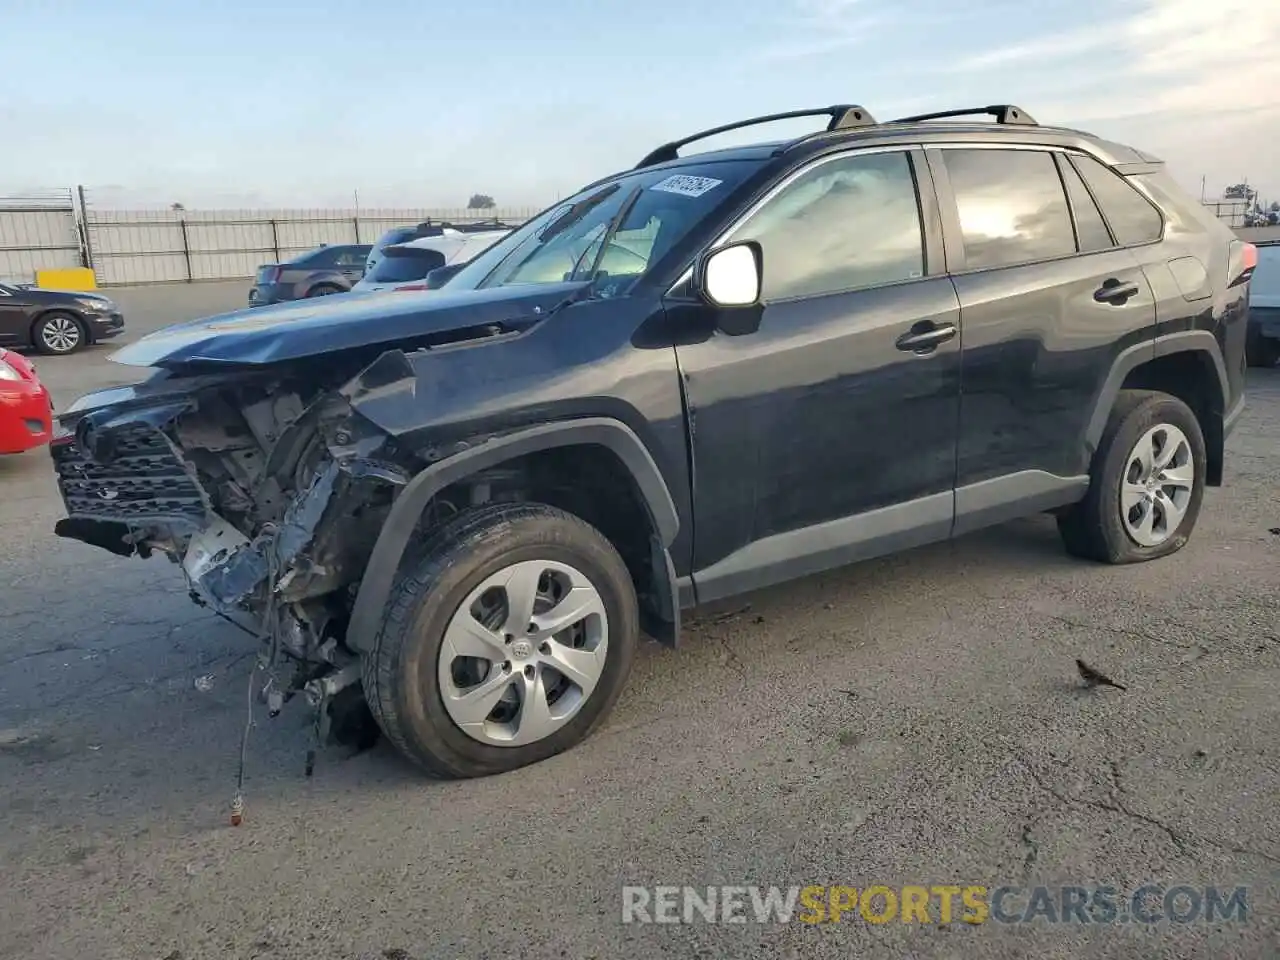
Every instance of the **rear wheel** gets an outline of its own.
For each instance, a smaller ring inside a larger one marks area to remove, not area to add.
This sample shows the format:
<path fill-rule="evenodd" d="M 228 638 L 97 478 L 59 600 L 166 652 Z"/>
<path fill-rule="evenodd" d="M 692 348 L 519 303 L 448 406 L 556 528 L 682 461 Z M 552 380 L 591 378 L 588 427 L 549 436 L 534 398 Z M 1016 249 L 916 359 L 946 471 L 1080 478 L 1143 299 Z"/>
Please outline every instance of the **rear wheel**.
<path fill-rule="evenodd" d="M 609 541 L 581 518 L 541 504 L 499 504 L 468 512 L 448 523 L 403 566 L 372 650 L 363 661 L 364 690 L 371 710 L 390 741 L 431 775 L 450 778 L 483 776 L 508 771 L 550 757 L 579 743 L 607 716 L 625 684 L 639 636 L 637 601 L 627 568 Z"/>
<path fill-rule="evenodd" d="M 77 318 L 68 312 L 54 311 L 41 315 L 32 328 L 32 339 L 37 350 L 47 355 L 66 355 L 74 352 L 82 347 L 87 339 L 84 329 Z"/>
<path fill-rule="evenodd" d="M 1130 563 L 1155 559 L 1176 552 L 1187 542 L 1198 518 L 1204 490 L 1207 460 L 1201 426 L 1192 411 L 1180 399 L 1155 391 L 1121 390 L 1094 458 L 1090 486 L 1085 499 L 1058 516 L 1058 527 L 1069 553 L 1107 563 Z"/>
<path fill-rule="evenodd" d="M 310 289 L 307 296 L 310 298 L 338 294 L 344 292 L 340 287 L 330 284 L 320 284 Z"/>

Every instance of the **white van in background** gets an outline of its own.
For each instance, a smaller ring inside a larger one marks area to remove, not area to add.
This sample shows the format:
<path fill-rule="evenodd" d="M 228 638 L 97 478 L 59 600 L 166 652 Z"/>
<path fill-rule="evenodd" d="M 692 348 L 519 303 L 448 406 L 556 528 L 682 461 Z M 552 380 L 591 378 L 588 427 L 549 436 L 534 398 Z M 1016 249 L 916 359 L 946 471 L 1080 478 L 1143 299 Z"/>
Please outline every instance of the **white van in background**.
<path fill-rule="evenodd" d="M 445 227 L 438 236 L 431 236 L 383 247 L 379 258 L 361 280 L 352 287 L 352 292 L 376 293 L 380 292 L 426 290 L 425 279 L 428 272 L 441 267 L 467 262 L 511 233 L 511 228 L 486 231 L 461 231 Z"/>
<path fill-rule="evenodd" d="M 1280 239 L 1255 243 L 1258 260 L 1250 285 L 1250 313 L 1247 343 L 1247 359 L 1250 366 L 1271 368 L 1280 358 Z"/>

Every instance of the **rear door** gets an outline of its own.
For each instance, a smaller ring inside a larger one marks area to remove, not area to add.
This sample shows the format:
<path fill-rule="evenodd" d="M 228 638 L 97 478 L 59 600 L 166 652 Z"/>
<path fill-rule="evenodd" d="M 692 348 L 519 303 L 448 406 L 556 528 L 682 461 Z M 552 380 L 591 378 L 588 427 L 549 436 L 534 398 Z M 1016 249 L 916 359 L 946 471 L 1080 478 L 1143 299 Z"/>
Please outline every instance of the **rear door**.
<path fill-rule="evenodd" d="M 339 251 L 335 263 L 337 272 L 347 281 L 348 285 L 353 285 L 360 280 L 364 273 L 369 251 L 369 247 L 359 246 L 344 247 Z"/>
<path fill-rule="evenodd" d="M 963 331 L 960 419 L 956 471 L 956 533 L 1075 501 L 1087 486 L 1090 455 L 1084 439 L 1095 401 L 1118 353 L 1153 336 L 1156 318 L 1154 295 L 1134 254 L 1116 243 L 1092 198 L 1061 150 L 967 144 L 928 150 L 947 230 L 948 261 L 960 302 Z"/>

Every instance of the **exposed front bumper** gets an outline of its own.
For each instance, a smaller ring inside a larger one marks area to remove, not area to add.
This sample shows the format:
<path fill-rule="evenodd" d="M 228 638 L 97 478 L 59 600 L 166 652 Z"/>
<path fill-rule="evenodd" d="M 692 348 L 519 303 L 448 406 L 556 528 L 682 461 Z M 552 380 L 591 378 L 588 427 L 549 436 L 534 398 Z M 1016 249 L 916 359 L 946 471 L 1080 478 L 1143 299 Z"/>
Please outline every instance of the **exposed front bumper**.
<path fill-rule="evenodd" d="M 124 332 L 125 322 L 122 314 L 116 311 L 104 314 L 90 314 L 85 317 L 90 329 L 90 337 L 95 342 L 117 336 Z"/>

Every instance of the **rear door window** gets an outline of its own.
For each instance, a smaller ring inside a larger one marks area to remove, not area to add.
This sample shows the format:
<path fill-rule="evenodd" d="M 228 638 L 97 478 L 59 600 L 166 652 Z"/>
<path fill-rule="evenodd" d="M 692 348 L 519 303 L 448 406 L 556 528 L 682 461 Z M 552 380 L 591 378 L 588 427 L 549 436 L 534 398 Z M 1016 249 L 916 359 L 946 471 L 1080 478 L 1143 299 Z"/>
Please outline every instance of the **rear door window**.
<path fill-rule="evenodd" d="M 966 269 L 988 269 L 1040 261 L 1076 254 L 1076 242 L 1064 189 L 1051 152 L 1030 150 L 943 149 L 943 156 L 958 210 L 965 251 Z"/>
<path fill-rule="evenodd" d="M 367 247 L 348 247 L 339 249 L 336 259 L 336 266 L 344 268 L 363 267 L 366 261 L 369 251 Z"/>
<path fill-rule="evenodd" d="M 1073 156 L 1071 160 L 1096 198 L 1117 241 L 1122 245 L 1134 245 L 1152 242 L 1160 239 L 1163 232 L 1163 218 L 1151 202 L 1121 176 L 1091 157 Z"/>
<path fill-rule="evenodd" d="M 296 266 L 312 269 L 327 269 L 336 267 L 342 249 L 338 247 L 325 247 L 296 257 L 291 263 Z"/>

